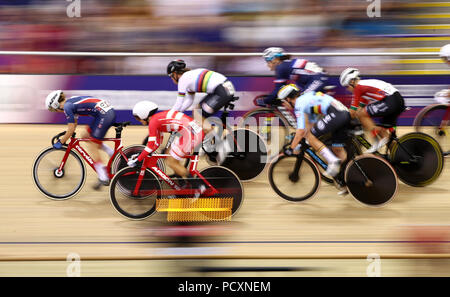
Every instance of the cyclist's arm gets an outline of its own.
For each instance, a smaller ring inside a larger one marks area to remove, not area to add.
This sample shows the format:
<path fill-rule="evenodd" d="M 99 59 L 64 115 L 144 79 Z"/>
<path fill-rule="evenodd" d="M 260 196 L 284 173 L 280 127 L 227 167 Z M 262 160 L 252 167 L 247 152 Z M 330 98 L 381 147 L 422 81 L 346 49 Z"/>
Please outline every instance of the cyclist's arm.
<path fill-rule="evenodd" d="M 272 92 L 264 99 L 264 103 L 266 104 L 273 105 L 276 100 L 278 97 L 278 92 L 284 85 L 288 83 L 290 68 L 287 64 L 281 64 L 277 66 L 276 71 L 276 77 L 274 81 L 275 85 L 275 86 Z"/>
<path fill-rule="evenodd" d="M 307 114 L 301 111 L 296 110 L 297 124 L 296 134 L 295 135 L 290 147 L 294 150 L 301 141 L 306 134 L 305 126 L 306 128 L 308 123 L 307 120 Z"/>
<path fill-rule="evenodd" d="M 140 154 L 138 157 L 138 161 L 142 161 L 148 155 L 152 153 L 160 146 L 161 134 L 162 133 L 157 130 L 155 123 L 151 122 L 149 124 L 149 133 L 148 142 L 145 148 Z"/>
<path fill-rule="evenodd" d="M 77 124 L 77 122 L 76 119 L 74 123 L 68 123 L 68 128 L 65 134 L 60 140 L 61 143 L 64 144 L 65 144 L 68 139 L 70 139 L 70 138 L 75 131 Z"/>

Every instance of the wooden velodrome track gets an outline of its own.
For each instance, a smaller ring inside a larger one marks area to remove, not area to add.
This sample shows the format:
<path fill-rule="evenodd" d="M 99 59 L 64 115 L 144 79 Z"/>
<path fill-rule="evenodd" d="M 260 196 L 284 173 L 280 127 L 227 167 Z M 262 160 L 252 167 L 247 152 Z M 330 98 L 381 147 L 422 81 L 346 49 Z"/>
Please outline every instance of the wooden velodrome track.
<path fill-rule="evenodd" d="M 164 214 L 158 214 L 145 221 L 130 221 L 117 214 L 110 203 L 107 188 L 97 192 L 91 189 L 96 177 L 90 168 L 87 182 L 82 191 L 72 199 L 64 201 L 49 200 L 38 191 L 32 181 L 31 168 L 36 155 L 50 144 L 50 137 L 66 129 L 61 125 L 0 125 L 1 144 L 0 149 L 1 170 L 0 175 L 0 276 L 22 275 L 27 276 L 66 275 L 66 256 L 74 252 L 82 258 L 82 275 L 172 276 L 184 273 L 174 268 L 171 258 L 176 253 L 189 253 L 194 258 L 200 255 L 223 255 L 239 259 L 212 260 L 207 263 L 217 266 L 276 266 L 315 267 L 295 272 L 242 272 L 234 275 L 251 276 L 348 275 L 365 276 L 368 263 L 366 256 L 372 253 L 379 254 L 382 259 L 383 275 L 450 275 L 447 260 L 408 260 L 414 253 L 419 259 L 425 254 L 449 254 L 447 231 L 450 213 L 450 172 L 448 158 L 441 177 L 432 185 L 422 188 L 414 188 L 400 183 L 397 197 L 389 204 L 381 208 L 368 208 L 358 204 L 351 196 L 339 197 L 334 187 L 322 183 L 319 193 L 314 199 L 298 204 L 289 203 L 276 196 L 269 184 L 266 172 L 255 180 L 245 184 L 245 200 L 239 212 L 230 222 L 210 225 L 215 233 L 206 239 L 208 243 L 198 244 L 192 249 L 175 249 L 158 235 L 166 224 Z M 124 129 L 123 140 L 125 146 L 140 143 L 147 130 L 141 126 L 132 126 Z M 441 264 L 441 270 L 429 267 L 430 261 Z M 409 128 L 399 128 L 399 135 L 408 132 Z M 267 256 L 280 259 L 262 260 Z M 424 231 L 417 236 L 417 229 Z M 200 275 L 194 272 L 187 275 Z"/>

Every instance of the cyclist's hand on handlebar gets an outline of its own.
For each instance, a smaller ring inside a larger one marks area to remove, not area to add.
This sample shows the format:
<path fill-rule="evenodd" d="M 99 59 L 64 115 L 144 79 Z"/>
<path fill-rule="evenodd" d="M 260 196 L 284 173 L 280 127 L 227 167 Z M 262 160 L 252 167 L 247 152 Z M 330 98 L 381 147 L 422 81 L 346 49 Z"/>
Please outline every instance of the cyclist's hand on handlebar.
<path fill-rule="evenodd" d="M 53 147 L 56 149 L 61 149 L 62 148 L 62 144 L 60 140 L 58 138 L 58 141 L 53 144 Z"/>
<path fill-rule="evenodd" d="M 293 149 L 289 147 L 290 148 L 286 148 L 284 151 L 284 154 L 287 156 L 292 156 L 294 153 Z"/>
<path fill-rule="evenodd" d="M 255 104 L 255 105 L 263 107 L 265 107 L 268 105 L 264 102 L 264 98 L 257 98 L 257 100 L 256 98 L 254 102 Z"/>

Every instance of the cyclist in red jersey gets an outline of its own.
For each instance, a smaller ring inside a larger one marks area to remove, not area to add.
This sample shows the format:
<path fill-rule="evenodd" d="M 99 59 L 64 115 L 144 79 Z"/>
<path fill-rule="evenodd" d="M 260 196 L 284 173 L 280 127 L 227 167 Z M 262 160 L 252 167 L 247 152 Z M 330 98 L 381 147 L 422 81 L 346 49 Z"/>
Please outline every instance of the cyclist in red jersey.
<path fill-rule="evenodd" d="M 399 115 L 405 110 L 405 105 L 403 97 L 393 85 L 378 79 L 371 79 L 361 80 L 359 76 L 360 72 L 355 68 L 347 68 L 340 74 L 340 84 L 345 87 L 354 94 L 350 109 L 350 113 L 353 118 L 357 117 L 365 129 L 371 132 L 375 142 L 367 152 L 372 153 L 378 150 L 388 142 L 389 133 L 387 129 L 377 126 L 371 117 L 381 117 L 381 123 L 395 126 Z"/>
<path fill-rule="evenodd" d="M 170 155 L 166 160 L 168 165 L 175 173 L 175 174 L 184 178 L 192 178 L 189 173 L 188 169 L 183 166 L 180 161 L 188 155 L 190 155 L 197 146 L 201 144 L 204 136 L 202 127 L 198 124 L 190 117 L 180 112 L 172 110 L 160 112 L 157 113 L 158 107 L 155 103 L 148 101 L 141 101 L 136 104 L 133 109 L 133 115 L 142 125 L 148 125 L 149 133 L 147 146 L 137 158 L 133 158 L 129 160 L 128 165 L 134 167 L 138 161 L 143 161 L 145 157 L 158 149 L 162 142 L 164 132 L 174 132 L 180 135 L 172 142 L 169 153 Z"/>

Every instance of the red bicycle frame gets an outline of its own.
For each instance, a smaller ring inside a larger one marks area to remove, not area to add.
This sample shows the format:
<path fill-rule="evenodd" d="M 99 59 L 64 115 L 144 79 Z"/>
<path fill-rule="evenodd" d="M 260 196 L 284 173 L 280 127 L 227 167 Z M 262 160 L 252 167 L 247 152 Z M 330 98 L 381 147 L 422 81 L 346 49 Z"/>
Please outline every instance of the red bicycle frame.
<path fill-rule="evenodd" d="M 149 169 L 165 182 L 168 185 L 173 189 L 171 190 L 163 190 L 158 194 L 171 195 L 191 195 L 195 194 L 195 189 L 183 189 L 168 176 L 159 168 L 157 163 L 159 159 L 168 158 L 171 155 L 165 154 L 154 154 L 146 157 L 139 171 L 139 176 L 135 187 L 133 191 L 133 195 L 136 196 L 138 195 L 140 187 L 143 181 L 146 169 Z M 197 169 L 197 167 L 199 156 L 196 154 L 185 157 L 190 160 L 189 167 L 189 172 L 191 175 L 195 175 L 203 181 L 208 187 L 204 194 L 205 195 L 214 195 L 220 192 L 212 186 L 200 173 Z M 133 172 L 128 174 L 134 174 Z"/>
<path fill-rule="evenodd" d="M 77 151 L 82 158 L 90 165 L 92 169 L 96 172 L 94 165 L 94 161 L 90 155 L 81 147 L 80 142 L 87 141 L 93 141 L 89 138 L 77 138 L 71 137 L 67 148 L 64 156 L 58 169 L 58 173 L 63 169 L 68 157 L 71 150 Z M 107 172 L 110 179 L 114 176 L 111 172 L 111 166 L 113 161 L 119 152 L 125 160 L 128 161 L 128 159 L 122 150 L 123 147 L 121 138 L 105 138 L 101 141 L 109 141 L 114 142 L 115 146 L 113 155 L 110 158 L 107 165 Z"/>

